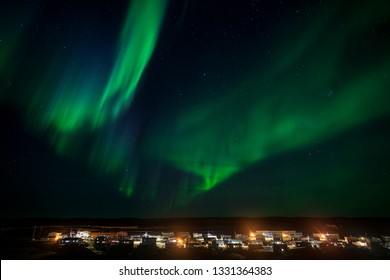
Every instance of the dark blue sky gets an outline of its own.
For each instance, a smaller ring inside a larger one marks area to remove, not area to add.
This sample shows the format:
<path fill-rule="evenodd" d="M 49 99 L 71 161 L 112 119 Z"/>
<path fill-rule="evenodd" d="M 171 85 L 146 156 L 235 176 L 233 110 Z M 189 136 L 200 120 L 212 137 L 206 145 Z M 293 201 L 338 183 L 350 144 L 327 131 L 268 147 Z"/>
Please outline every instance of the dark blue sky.
<path fill-rule="evenodd" d="M 2 138 L 2 182 L 1 211 L 3 217 L 146 217 L 213 216 L 389 216 L 389 105 L 390 76 L 389 4 L 383 2 L 349 1 L 166 1 L 161 0 L 131 1 L 4 1 L 0 10 L 0 95 Z"/>

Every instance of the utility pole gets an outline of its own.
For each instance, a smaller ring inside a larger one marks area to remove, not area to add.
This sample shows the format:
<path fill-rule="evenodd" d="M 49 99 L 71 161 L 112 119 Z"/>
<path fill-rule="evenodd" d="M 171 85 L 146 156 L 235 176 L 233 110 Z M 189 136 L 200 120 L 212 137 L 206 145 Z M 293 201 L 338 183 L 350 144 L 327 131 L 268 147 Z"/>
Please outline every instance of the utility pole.
<path fill-rule="evenodd" d="M 36 226 L 34 226 L 33 234 L 32 239 L 32 241 L 35 241 L 35 236 Z"/>

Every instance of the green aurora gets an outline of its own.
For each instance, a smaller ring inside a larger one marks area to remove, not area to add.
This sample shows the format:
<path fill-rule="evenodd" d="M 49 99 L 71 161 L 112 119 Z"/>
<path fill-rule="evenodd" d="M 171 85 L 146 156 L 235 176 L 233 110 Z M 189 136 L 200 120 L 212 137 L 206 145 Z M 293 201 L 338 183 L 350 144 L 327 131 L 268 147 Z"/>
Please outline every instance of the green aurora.
<path fill-rule="evenodd" d="M 164 69 L 153 69 L 159 54 L 159 47 L 167 47 L 167 35 L 181 36 L 197 12 L 186 11 L 179 21 L 179 29 L 166 31 L 163 23 L 172 19 L 172 5 L 182 6 L 174 1 L 169 6 L 166 0 L 135 0 L 130 2 L 120 24 L 113 23 L 108 35 L 115 39 L 101 46 L 104 36 L 95 38 L 90 42 L 86 39 L 68 45 L 67 38 L 74 32 L 87 35 L 88 24 L 81 25 L 78 31 L 74 31 L 77 24 L 69 24 L 63 33 L 55 37 L 57 48 L 51 48 L 53 42 L 43 41 L 38 49 L 52 49 L 47 58 L 37 52 L 32 59 L 33 69 L 38 69 L 17 88 L 11 90 L 7 84 L 18 80 L 23 62 L 14 63 L 20 55 L 26 62 L 31 53 L 22 53 L 29 31 L 16 32 L 21 17 L 30 29 L 39 16 L 35 14 L 24 14 L 12 20 L 1 42 L 0 63 L 2 78 L 1 101 L 13 104 L 23 117 L 23 121 L 31 134 L 39 133 L 59 157 L 84 166 L 110 182 L 109 191 L 121 192 L 131 204 L 146 201 L 156 202 L 163 191 L 168 193 L 158 212 L 171 213 L 173 208 L 185 209 L 210 194 L 220 193 L 225 186 L 266 163 L 295 151 L 302 151 L 319 143 L 326 143 L 371 123 L 389 119 L 390 63 L 388 28 L 390 4 L 381 0 L 376 5 L 359 1 L 350 6 L 342 1 L 327 1 L 306 7 L 309 12 L 301 16 L 305 8 L 290 13 L 278 22 L 258 29 L 271 35 L 250 36 L 235 40 L 218 36 L 231 19 L 223 19 L 222 23 L 206 22 L 207 30 L 216 37 L 204 42 L 205 48 L 198 50 L 203 57 L 189 66 L 197 73 L 186 79 L 179 69 L 174 76 L 163 72 L 176 61 L 165 61 Z M 176 97 L 157 82 L 173 80 L 186 96 Z M 164 100 L 147 122 L 142 120 L 150 100 Z M 355 171 L 347 171 L 346 175 L 335 175 L 335 169 L 329 171 L 337 186 L 346 184 Z M 194 47 L 183 39 L 171 40 L 179 45 L 173 50 L 184 49 L 196 54 Z M 174 53 L 176 59 L 184 64 L 192 62 L 180 53 Z M 308 183 L 304 180 L 291 182 L 291 188 L 299 188 L 299 184 Z M 348 164 L 348 157 L 332 160 L 342 165 Z M 231 77 L 220 83 L 217 77 L 223 75 Z M 321 174 L 317 179 L 327 181 L 326 176 Z M 228 70 L 239 66 L 245 71 Z M 254 195 L 252 187 L 248 188 L 248 195 Z M 255 2 L 257 7 L 263 8 L 261 2 Z M 190 0 L 183 4 L 188 10 Z M 294 208 L 286 202 L 286 209 Z M 376 143 L 372 138 L 366 143 Z M 217 49 L 209 46 L 218 45 Z"/>
<path fill-rule="evenodd" d="M 316 20 L 303 29 L 299 28 L 294 34 L 299 34 L 292 39 L 280 38 L 284 46 L 275 46 L 276 54 L 264 60 L 261 66 L 252 70 L 248 76 L 232 82 L 228 89 L 215 99 L 207 98 L 180 111 L 172 124 L 161 129 L 157 135 L 161 136 L 160 140 L 152 139 L 147 148 L 151 147 L 150 156 L 158 155 L 161 160 L 166 161 L 178 169 L 193 173 L 202 178 L 203 183 L 195 186 L 189 182 L 184 192 L 190 197 L 195 194 L 212 189 L 225 180 L 253 164 L 289 150 L 294 150 L 318 140 L 324 141 L 354 127 L 389 114 L 388 95 L 390 87 L 389 71 L 390 67 L 390 53 L 364 65 L 356 65 L 354 69 L 345 63 L 348 50 L 359 36 L 369 37 L 369 26 L 375 26 L 379 18 L 387 15 L 387 8 L 380 6 L 370 6 L 366 9 L 360 7 L 346 15 L 349 20 L 340 34 L 335 38 L 333 31 L 329 10 L 316 15 Z M 199 88 L 198 92 L 206 92 L 207 88 Z M 332 41 L 331 46 L 323 43 Z"/>

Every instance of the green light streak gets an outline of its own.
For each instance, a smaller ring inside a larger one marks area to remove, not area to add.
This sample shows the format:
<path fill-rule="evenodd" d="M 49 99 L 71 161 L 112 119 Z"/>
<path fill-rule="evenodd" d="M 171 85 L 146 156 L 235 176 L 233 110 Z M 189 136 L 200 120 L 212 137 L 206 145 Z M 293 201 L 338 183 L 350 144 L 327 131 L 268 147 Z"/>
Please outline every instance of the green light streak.
<path fill-rule="evenodd" d="M 41 66 L 47 68 L 38 76 L 41 80 L 32 92 L 25 92 L 25 99 L 16 99 L 16 102 L 23 102 L 22 107 L 26 105 L 26 121 L 31 129 L 46 133 L 49 141 L 59 155 L 65 155 L 69 158 L 77 158 L 83 156 L 92 169 L 96 169 L 105 174 L 117 174 L 123 172 L 123 166 L 128 165 L 132 167 L 131 160 L 131 153 L 134 145 L 132 135 L 120 132 L 124 129 L 119 124 L 120 118 L 129 108 L 137 87 L 155 48 L 167 3 L 166 0 L 135 0 L 130 3 L 117 45 L 117 51 L 111 72 L 106 73 L 107 63 L 101 57 L 98 51 L 91 53 L 91 46 L 86 45 L 81 42 L 68 51 L 65 47 L 67 39 L 67 32 L 63 32 L 64 38 L 57 39 L 60 46 L 51 57 L 47 65 Z M 128 197 L 133 193 L 135 173 L 131 171 L 131 175 L 126 174 L 120 184 L 120 188 Z M 9 54 L 12 50 L 12 44 L 8 47 L 0 49 L 1 72 L 7 63 Z M 9 35 L 6 40 L 14 44 L 17 40 L 16 36 Z M 74 33 L 73 29 L 68 32 Z"/>
<path fill-rule="evenodd" d="M 390 87 L 390 57 L 381 57 L 381 61 L 374 61 L 370 64 L 353 67 L 343 64 L 351 42 L 377 22 L 377 18 L 386 14 L 385 10 L 377 8 L 367 13 L 363 13 L 361 7 L 354 12 L 346 16 L 348 22 L 340 35 L 335 37 L 330 23 L 323 20 L 329 16 L 329 10 L 323 12 L 317 20 L 295 38 L 281 38 L 282 46 L 276 48 L 275 55 L 268 64 L 273 65 L 269 70 L 261 66 L 254 70 L 251 77 L 245 77 L 232 82 L 229 88 L 218 97 L 199 98 L 198 103 L 185 106 L 185 110 L 179 110 L 175 119 L 170 121 L 170 127 L 153 128 L 153 135 L 160 135 L 160 140 L 150 140 L 147 152 L 170 164 L 177 169 L 199 176 L 203 182 L 195 185 L 186 184 L 181 192 L 186 199 L 211 190 L 226 180 L 255 163 L 288 151 L 309 145 L 317 141 L 324 141 L 352 128 L 389 114 L 387 98 Z M 197 92 L 207 92 L 208 88 L 199 88 Z M 297 64 L 305 67 L 297 68 Z M 323 44 L 329 41 L 333 44 Z M 193 95 L 198 94 L 193 90 Z"/>
<path fill-rule="evenodd" d="M 50 142 L 59 154 L 70 156 L 78 156 L 80 152 L 86 153 L 90 165 L 97 167 L 101 172 L 112 173 L 121 170 L 128 157 L 127 153 L 131 148 L 131 140 L 126 136 L 118 134 L 119 129 L 114 123 L 129 107 L 137 86 L 154 50 L 165 10 L 166 0 L 131 1 L 118 44 L 118 50 L 115 62 L 108 79 L 104 78 L 104 64 L 97 55 L 87 55 L 88 50 L 83 46 L 78 48 L 76 52 L 66 53 L 65 49 L 58 50 L 47 69 L 42 81 L 30 101 L 27 112 L 27 122 L 35 129 L 47 132 Z M 94 142 L 85 149 L 85 141 L 89 138 L 97 138 Z M 80 57 L 88 57 L 87 61 L 81 61 Z"/>
<path fill-rule="evenodd" d="M 233 121 L 219 119 L 218 116 L 222 114 L 218 108 L 195 127 L 185 129 L 184 125 L 192 122 L 184 115 L 178 121 L 176 130 L 170 133 L 179 139 L 174 138 L 168 149 L 160 149 L 162 158 L 169 162 L 178 169 L 193 173 L 203 178 L 205 185 L 200 185 L 193 190 L 196 194 L 199 190 L 208 191 L 241 170 L 256 162 L 289 150 L 298 148 L 311 143 L 316 140 L 321 141 L 334 136 L 341 132 L 375 118 L 388 114 L 388 107 L 385 101 L 387 97 L 387 89 L 389 88 L 388 71 L 390 63 L 386 62 L 374 75 L 369 71 L 339 89 L 324 105 L 316 106 L 316 99 L 320 105 L 325 103 L 326 93 L 309 101 L 301 101 L 299 96 L 290 95 L 284 96 L 285 91 L 299 92 L 306 86 L 304 81 L 291 88 L 291 82 L 286 86 L 275 87 L 272 93 L 264 95 L 272 97 L 260 98 L 252 104 L 248 112 L 233 112 L 238 100 L 234 100 L 221 111 L 232 112 L 237 119 Z M 305 93 L 305 98 L 310 99 L 311 91 Z M 316 91 L 322 91 L 320 86 Z M 190 111 L 189 116 L 194 116 Z M 258 91 L 264 90 L 258 87 Z M 248 96 L 254 93 L 248 92 Z"/>
<path fill-rule="evenodd" d="M 113 119 L 117 118 L 122 112 L 128 108 L 133 98 L 135 90 L 148 63 L 155 47 L 164 14 L 166 2 L 165 0 L 155 0 L 149 1 L 139 0 L 135 0 L 130 7 L 127 18 L 122 31 L 118 55 L 115 65 L 98 107 L 98 114 L 95 119 L 95 126 L 98 126 L 108 118 Z"/>
<path fill-rule="evenodd" d="M 236 71 L 232 79 L 226 79 L 223 87 L 209 74 L 203 85 L 179 73 L 174 77 L 161 76 L 176 82 L 190 98 L 173 104 L 174 97 L 168 96 L 166 109 L 162 103 L 158 117 L 153 112 L 148 120 L 133 118 L 129 109 L 155 48 L 167 4 L 167 0 L 133 0 L 129 6 L 113 58 L 97 50 L 90 54 L 97 41 L 73 43 L 69 51 L 63 47 L 69 36 L 74 33 L 73 27 L 63 31 L 54 44 L 38 42 L 27 54 L 20 54 L 20 61 L 13 62 L 31 35 L 19 25 L 23 18 L 32 18 L 32 15 L 23 15 L 18 18 L 2 20 L 7 29 L 0 41 L 0 72 L 3 76 L 0 97 L 6 96 L 9 87 L 7 80 L 17 81 L 20 72 L 22 81 L 12 92 L 15 102 L 25 117 L 28 129 L 46 136 L 57 153 L 87 164 L 95 172 L 120 178 L 112 184 L 126 196 L 154 202 L 161 198 L 161 192 L 170 191 L 170 207 L 186 205 L 196 196 L 201 196 L 257 163 L 289 151 L 309 146 L 316 142 L 325 141 L 376 119 L 389 116 L 388 95 L 390 88 L 390 58 L 387 52 L 383 54 L 378 46 L 387 42 L 377 42 L 384 32 L 374 35 L 376 27 L 383 28 L 388 15 L 389 4 L 384 2 L 376 5 L 359 0 L 352 8 L 341 1 L 329 1 L 324 8 L 318 8 L 318 14 L 282 20 L 275 24 L 275 33 L 271 35 L 272 40 L 253 38 L 252 53 L 246 53 L 245 43 L 235 42 L 237 53 L 225 52 L 224 37 L 212 43 L 221 44 L 219 57 L 243 56 L 245 61 L 253 60 L 253 64 L 222 68 L 223 62 L 204 59 L 204 53 L 213 58 L 213 48 L 197 51 L 203 68 L 214 70 L 222 77 Z M 338 183 L 346 181 L 352 172 L 335 179 Z M 140 115 L 142 119 L 149 103 L 145 103 Z M 180 47 L 193 49 L 185 41 Z M 262 31 L 272 33 L 273 29 L 268 26 Z M 197 63 L 188 65 L 198 72 Z M 362 52 L 363 60 L 353 52 Z M 209 26 L 210 34 L 214 34 L 213 26 Z M 148 92 L 151 97 L 160 93 Z M 363 52 L 377 52 L 378 56 Z M 211 88 L 216 94 L 210 97 Z M 215 26 L 220 31 L 225 26 Z M 45 62 L 40 65 L 41 55 Z"/>

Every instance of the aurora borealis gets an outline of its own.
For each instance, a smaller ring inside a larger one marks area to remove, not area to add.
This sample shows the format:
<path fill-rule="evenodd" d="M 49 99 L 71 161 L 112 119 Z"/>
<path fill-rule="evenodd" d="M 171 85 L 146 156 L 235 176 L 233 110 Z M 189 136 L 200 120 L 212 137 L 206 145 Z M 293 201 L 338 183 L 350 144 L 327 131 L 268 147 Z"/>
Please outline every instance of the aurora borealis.
<path fill-rule="evenodd" d="M 390 191 L 389 133 L 390 107 L 390 4 L 385 1 L 205 1 L 186 0 L 58 1 L 5 1 L 0 12 L 0 97 L 4 138 L 2 214 L 6 216 L 174 217 L 189 216 L 388 216 Z"/>

